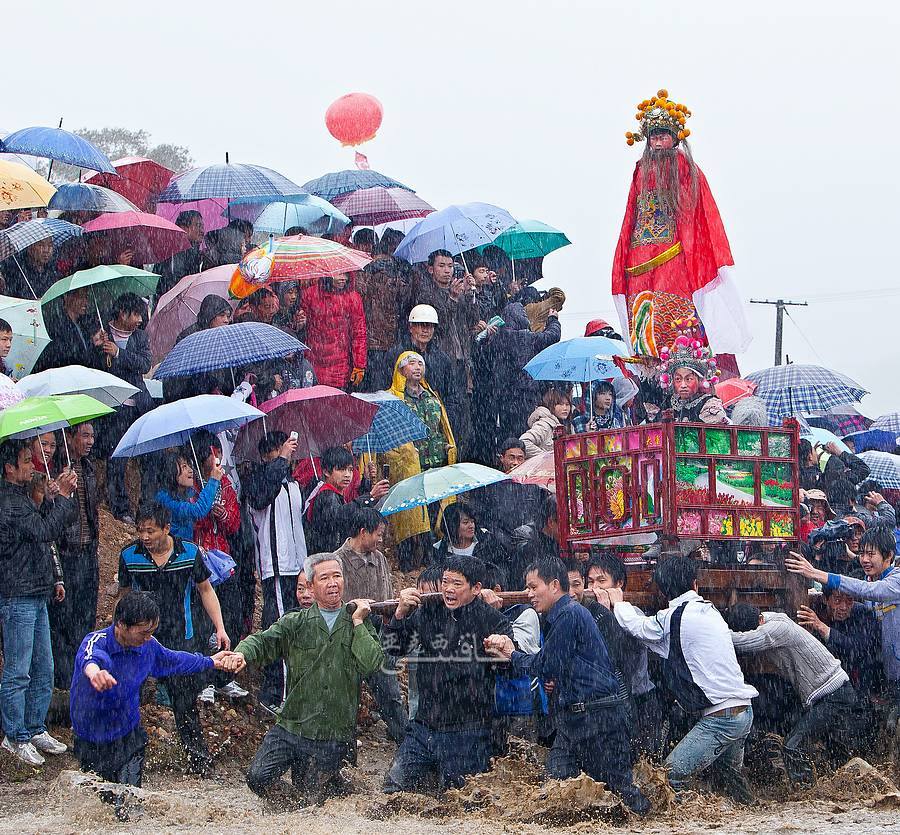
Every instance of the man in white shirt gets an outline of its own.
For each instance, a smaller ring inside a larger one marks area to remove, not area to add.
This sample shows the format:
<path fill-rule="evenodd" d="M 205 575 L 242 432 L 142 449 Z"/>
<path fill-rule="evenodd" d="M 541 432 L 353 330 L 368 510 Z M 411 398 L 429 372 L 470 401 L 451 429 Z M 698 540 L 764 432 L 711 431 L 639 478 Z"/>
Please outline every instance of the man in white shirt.
<path fill-rule="evenodd" d="M 686 713 L 698 715 L 696 723 L 665 760 L 671 784 L 675 790 L 685 788 L 690 781 L 715 763 L 723 778 L 726 791 L 738 802 L 749 804 L 754 800 L 742 771 L 744 743 L 751 729 L 753 716 L 751 702 L 759 693 L 746 683 L 738 663 L 728 627 L 715 606 L 698 595 L 698 563 L 687 557 L 672 557 L 658 564 L 654 581 L 669 601 L 669 607 L 653 616 L 645 616 L 631 604 L 624 602 L 621 588 L 608 589 L 610 604 L 618 622 L 624 629 L 664 659 L 663 673 L 667 686 Z"/>

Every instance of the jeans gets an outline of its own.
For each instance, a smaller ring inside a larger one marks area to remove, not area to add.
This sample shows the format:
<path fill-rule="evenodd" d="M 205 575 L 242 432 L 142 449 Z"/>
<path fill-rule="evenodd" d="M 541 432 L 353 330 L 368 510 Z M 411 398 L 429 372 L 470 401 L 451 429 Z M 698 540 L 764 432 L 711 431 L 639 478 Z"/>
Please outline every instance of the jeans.
<path fill-rule="evenodd" d="M 628 807 L 641 815 L 649 811 L 649 802 L 634 784 L 632 777 L 632 754 L 629 736 L 627 713 L 623 704 L 590 709 L 579 714 L 568 712 L 556 716 L 557 731 L 546 765 L 548 776 L 557 779 L 575 778 L 582 771 L 595 780 L 605 783 L 609 788 L 619 794 Z"/>
<path fill-rule="evenodd" d="M 416 791 L 430 774 L 437 773 L 441 789 L 456 787 L 462 784 L 466 776 L 487 771 L 490 762 L 491 744 L 489 727 L 476 725 L 469 729 L 450 731 L 440 731 L 432 729 L 417 721 L 412 721 L 408 725 L 404 739 L 399 747 L 392 765 L 385 777 L 383 791 L 390 793 L 401 791 Z"/>
<path fill-rule="evenodd" d="M 667 757 L 665 765 L 669 772 L 669 782 L 676 790 L 685 788 L 691 779 L 704 771 L 714 763 L 725 772 L 739 773 L 743 764 L 744 742 L 751 729 L 753 721 L 752 707 L 748 706 L 740 713 L 730 716 L 701 718 Z"/>
<path fill-rule="evenodd" d="M 13 597 L 0 599 L 0 620 L 2 624 L 4 665 L 0 690 L 0 715 L 5 733 L 12 741 L 25 742 L 46 730 L 45 723 L 53 689 L 53 662 L 46 597 Z"/>
<path fill-rule="evenodd" d="M 60 559 L 66 586 L 66 596 L 62 602 L 51 602 L 48 609 L 54 664 L 54 685 L 57 689 L 69 690 L 73 675 L 75 657 L 82 640 L 94 628 L 97 608 L 99 577 L 97 546 L 95 541 L 75 551 L 61 551 Z"/>
<path fill-rule="evenodd" d="M 290 768 L 293 787 L 305 792 L 321 791 L 332 777 L 339 771 L 342 760 L 346 757 L 348 748 L 347 742 L 310 740 L 290 732 L 276 724 L 267 733 L 254 757 L 247 774 L 247 786 L 257 795 L 265 795 L 268 788 Z"/>

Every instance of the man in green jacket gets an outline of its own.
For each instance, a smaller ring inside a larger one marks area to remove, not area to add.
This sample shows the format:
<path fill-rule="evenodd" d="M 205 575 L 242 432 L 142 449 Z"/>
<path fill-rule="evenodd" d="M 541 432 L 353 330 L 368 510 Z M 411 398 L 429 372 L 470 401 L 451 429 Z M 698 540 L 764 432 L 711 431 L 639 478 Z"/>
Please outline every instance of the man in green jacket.
<path fill-rule="evenodd" d="M 354 737 L 360 682 L 378 669 L 384 660 L 384 653 L 372 627 L 365 622 L 370 611 L 368 600 L 356 600 L 352 617 L 342 599 L 344 582 L 341 562 L 333 553 L 321 553 L 306 558 L 305 570 L 315 601 L 309 609 L 287 613 L 268 629 L 242 640 L 229 660 L 229 669 L 236 673 L 250 663 L 262 666 L 282 660 L 287 664 L 287 696 L 275 726 L 267 733 L 248 771 L 247 782 L 250 790 L 265 797 L 274 784 L 290 767 L 293 785 L 305 795 L 321 794 L 348 755 L 348 744 Z"/>

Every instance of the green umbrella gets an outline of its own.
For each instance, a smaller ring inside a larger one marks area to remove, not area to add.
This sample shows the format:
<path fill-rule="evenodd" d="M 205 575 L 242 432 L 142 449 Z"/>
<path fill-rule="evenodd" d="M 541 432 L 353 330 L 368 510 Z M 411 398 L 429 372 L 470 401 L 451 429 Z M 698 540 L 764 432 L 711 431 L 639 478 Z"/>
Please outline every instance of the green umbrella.
<path fill-rule="evenodd" d="M 96 307 L 101 301 L 109 305 L 121 295 L 127 292 L 133 292 L 142 297 L 154 294 L 160 277 L 158 275 L 139 268 L 125 265 L 103 265 L 89 269 L 81 270 L 54 283 L 41 298 L 42 306 L 71 291 L 85 287 L 89 288 Z"/>
<path fill-rule="evenodd" d="M 490 244 L 478 248 L 482 252 L 486 247 L 491 245 L 500 247 L 511 259 L 530 259 L 544 256 L 571 243 L 563 232 L 539 221 L 531 219 L 524 219 L 502 233 Z"/>
<path fill-rule="evenodd" d="M 8 438 L 27 438 L 84 422 L 113 413 L 113 409 L 87 395 L 75 394 L 27 398 L 19 403 L 0 411 L 0 440 Z M 68 460 L 68 450 L 66 445 L 66 452 Z"/>

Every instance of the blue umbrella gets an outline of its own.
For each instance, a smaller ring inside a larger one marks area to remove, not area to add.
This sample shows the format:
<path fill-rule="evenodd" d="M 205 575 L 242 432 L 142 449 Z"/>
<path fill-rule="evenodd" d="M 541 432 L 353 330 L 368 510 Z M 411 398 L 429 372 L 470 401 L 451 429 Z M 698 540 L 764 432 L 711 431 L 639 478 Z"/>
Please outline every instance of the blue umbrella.
<path fill-rule="evenodd" d="M 276 201 L 252 201 L 252 199 L 241 199 L 230 201 L 229 210 L 232 217 L 244 218 L 253 222 L 255 231 L 283 235 L 286 230 L 295 226 L 302 226 L 309 234 L 320 235 L 336 231 L 350 225 L 351 219 L 325 200 L 310 194 L 288 195 Z"/>
<path fill-rule="evenodd" d="M 55 250 L 65 242 L 82 234 L 82 227 L 65 221 L 51 218 L 40 218 L 17 223 L 0 232 L 0 261 L 21 252 L 28 247 L 42 240 L 52 239 Z"/>
<path fill-rule="evenodd" d="M 890 431 L 874 428 L 867 430 L 852 432 L 845 436 L 845 440 L 852 440 L 856 454 L 866 451 L 880 451 L 893 453 L 898 445 L 898 437 L 900 431 Z"/>
<path fill-rule="evenodd" d="M 868 392 L 855 381 L 843 374 L 820 366 L 791 364 L 770 368 L 750 374 L 744 378 L 758 384 L 754 395 L 764 401 L 772 425 L 778 425 L 784 417 L 796 416 L 802 413 L 837 412 L 837 408 L 857 403 Z"/>
<path fill-rule="evenodd" d="M 395 255 L 411 263 L 425 262 L 433 251 L 444 249 L 455 255 L 493 241 L 506 230 L 516 225 L 516 220 L 504 209 L 489 204 L 477 202 L 450 206 L 425 217 L 406 235 L 397 248 Z"/>
<path fill-rule="evenodd" d="M 220 369 L 236 367 L 278 358 L 308 350 L 306 346 L 279 328 L 267 324 L 247 322 L 202 330 L 190 335 L 176 344 L 156 370 L 154 377 L 158 379 L 187 376 Z"/>
<path fill-rule="evenodd" d="M 132 457 L 188 443 L 192 434 L 203 427 L 214 433 L 239 427 L 264 416 L 261 411 L 239 400 L 219 395 L 198 395 L 159 406 L 138 418 L 128 429 L 113 452 L 111 457 Z"/>
<path fill-rule="evenodd" d="M 575 338 L 554 344 L 544 349 L 525 365 L 524 369 L 533 379 L 587 383 L 598 380 L 616 378 L 625 376 L 612 360 L 613 356 L 629 357 L 627 345 L 622 341 L 597 336 Z"/>
<path fill-rule="evenodd" d="M 302 194 L 305 190 L 279 173 L 259 165 L 226 163 L 202 167 L 196 167 L 173 177 L 166 188 L 156 200 L 160 203 L 179 203 L 214 198 L 225 198 L 230 199 L 255 197 L 258 201 L 290 194 Z"/>
<path fill-rule="evenodd" d="M 114 191 L 104 187 L 88 183 L 66 183 L 59 186 L 56 193 L 48 204 L 48 209 L 62 211 L 78 211 L 104 213 L 113 213 L 129 211 L 141 211 L 130 200 Z"/>
<path fill-rule="evenodd" d="M 808 425 L 805 421 L 801 421 L 800 436 L 810 439 L 814 445 L 819 445 L 824 446 L 832 442 L 836 444 L 842 452 L 849 452 L 851 451 L 844 441 L 829 430 Z"/>
<path fill-rule="evenodd" d="M 338 196 L 371 187 L 396 187 L 411 191 L 415 191 L 403 184 L 374 170 L 366 169 L 351 169 L 326 174 L 304 184 L 303 189 L 323 199 L 329 201 Z"/>
<path fill-rule="evenodd" d="M 510 476 L 496 469 L 473 463 L 460 463 L 428 470 L 405 479 L 394 485 L 386 496 L 380 511 L 384 516 L 440 501 L 446 498 L 501 481 L 509 480 Z"/>
<path fill-rule="evenodd" d="M 367 433 L 353 441 L 353 451 L 359 453 L 382 453 L 396 448 L 406 443 L 426 438 L 429 429 L 412 410 L 398 396 L 386 391 L 380 391 L 373 393 L 355 393 L 351 396 L 378 405 L 378 410 Z"/>
<path fill-rule="evenodd" d="M 87 140 L 62 128 L 28 127 L 9 134 L 0 143 L 0 150 L 10 153 L 23 154 L 50 159 L 93 171 L 117 174 L 106 154 Z"/>

